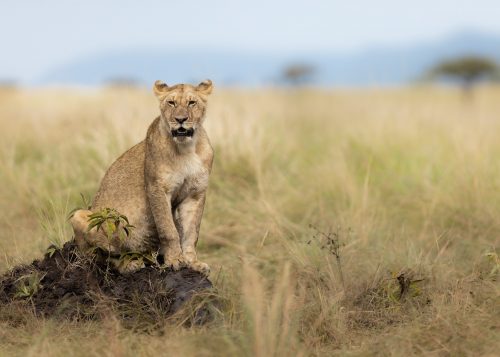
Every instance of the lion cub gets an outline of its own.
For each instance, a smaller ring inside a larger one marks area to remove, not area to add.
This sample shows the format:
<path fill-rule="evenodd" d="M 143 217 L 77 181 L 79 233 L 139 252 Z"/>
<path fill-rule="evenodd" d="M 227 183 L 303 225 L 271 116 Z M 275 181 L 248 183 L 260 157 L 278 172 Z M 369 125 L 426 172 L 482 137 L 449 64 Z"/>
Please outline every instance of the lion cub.
<path fill-rule="evenodd" d="M 98 247 L 108 251 L 113 255 L 131 251 L 145 253 L 158 252 L 158 262 L 174 269 L 186 266 L 206 274 L 210 271 L 208 265 L 197 260 L 196 247 L 205 200 L 207 186 L 213 160 L 213 150 L 206 133 L 202 125 L 205 117 L 207 97 L 212 92 L 212 82 L 208 79 L 197 86 L 182 84 L 168 86 L 160 81 L 156 81 L 153 88 L 159 103 L 161 114 L 150 125 L 145 139 L 127 151 L 115 161 L 107 171 L 91 206 L 91 210 L 78 210 L 71 219 L 77 245 L 84 251 L 91 247 Z M 88 215 L 107 207 L 115 209 L 122 214 L 128 217 L 130 224 L 136 227 L 122 240 L 117 236 L 109 239 L 101 229 L 93 228 L 88 232 Z"/>

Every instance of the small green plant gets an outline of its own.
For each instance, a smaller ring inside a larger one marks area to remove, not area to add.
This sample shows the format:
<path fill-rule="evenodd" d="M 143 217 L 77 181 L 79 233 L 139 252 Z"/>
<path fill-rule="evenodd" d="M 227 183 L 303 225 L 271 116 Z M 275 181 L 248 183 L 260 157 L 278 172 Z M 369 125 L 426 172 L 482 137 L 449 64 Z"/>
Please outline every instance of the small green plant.
<path fill-rule="evenodd" d="M 386 277 L 380 279 L 374 280 L 369 288 L 360 294 L 360 301 L 365 301 L 364 309 L 382 309 L 398 307 L 405 302 L 420 297 L 420 300 L 413 300 L 418 303 L 423 301 L 430 302 L 421 284 L 425 279 L 416 276 L 415 272 L 409 269 L 405 269 L 388 273 Z"/>
<path fill-rule="evenodd" d="M 105 208 L 88 216 L 89 217 L 89 224 L 87 230 L 89 231 L 95 227 L 98 230 L 102 228 L 106 235 L 109 240 L 111 240 L 114 234 L 118 232 L 118 237 L 122 240 L 129 236 L 132 229 L 136 227 L 130 225 L 128 219 L 125 215 L 121 214 L 116 210 L 112 208 Z"/>
<path fill-rule="evenodd" d="M 50 256 L 48 257 L 52 257 L 58 249 L 59 248 L 54 245 L 51 245 L 51 247 L 50 245 L 48 249 L 47 247 L 46 253 Z"/>
<path fill-rule="evenodd" d="M 18 279 L 16 285 L 17 290 L 14 296 L 17 298 L 30 298 L 35 295 L 42 286 L 41 281 L 45 275 L 41 275 L 35 271 L 31 273 L 23 276 Z"/>
<path fill-rule="evenodd" d="M 395 291 L 399 290 L 398 295 L 393 291 L 391 297 L 399 301 L 403 299 L 404 297 L 408 296 L 413 297 L 421 295 L 421 288 L 417 285 L 425 279 L 414 279 L 414 273 L 410 271 L 403 271 L 398 273 L 393 273 L 393 280 L 398 282 L 398 289 Z"/>

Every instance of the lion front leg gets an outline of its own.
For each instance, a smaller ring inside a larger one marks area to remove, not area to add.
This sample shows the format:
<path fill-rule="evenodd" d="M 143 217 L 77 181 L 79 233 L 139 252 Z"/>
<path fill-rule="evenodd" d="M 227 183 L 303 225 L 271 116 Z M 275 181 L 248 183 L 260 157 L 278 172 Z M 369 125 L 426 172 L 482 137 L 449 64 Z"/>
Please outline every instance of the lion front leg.
<path fill-rule="evenodd" d="M 207 274 L 210 272 L 209 266 L 205 263 L 198 261 L 196 251 L 196 246 L 198 239 L 199 231 L 204 208 L 205 198 L 205 193 L 203 193 L 186 198 L 178 207 L 179 223 L 182 235 L 181 240 L 182 252 L 184 259 L 188 266 L 194 270 Z"/>
<path fill-rule="evenodd" d="M 184 265 L 184 261 L 180 244 L 180 238 L 172 215 L 171 196 L 164 191 L 160 186 L 156 187 L 157 186 L 147 186 L 149 203 L 153 215 L 160 242 L 160 247 L 158 257 L 158 261 L 161 265 L 165 265 L 175 270 L 177 270 Z"/>

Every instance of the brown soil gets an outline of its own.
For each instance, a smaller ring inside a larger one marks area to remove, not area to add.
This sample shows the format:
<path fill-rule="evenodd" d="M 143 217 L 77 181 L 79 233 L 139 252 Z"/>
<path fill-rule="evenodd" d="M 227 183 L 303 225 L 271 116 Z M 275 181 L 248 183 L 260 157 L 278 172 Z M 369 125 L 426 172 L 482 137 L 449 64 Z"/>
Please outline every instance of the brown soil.
<path fill-rule="evenodd" d="M 81 256 L 74 242 L 67 242 L 61 250 L 51 246 L 42 260 L 35 260 L 29 265 L 18 266 L 0 276 L 0 307 L 4 309 L 10 306 L 24 306 L 37 316 L 76 319 L 95 319 L 111 312 L 115 313 L 125 321 L 136 321 L 156 323 L 174 314 L 196 293 L 202 291 L 209 292 L 213 284 L 203 275 L 186 267 L 176 272 L 151 265 L 133 273 L 121 274 L 109 263 L 103 252 L 97 252 L 93 257 Z M 194 311 L 190 322 L 199 323 L 206 322 L 210 317 L 210 310 L 207 304 L 198 304 L 198 308 Z"/>

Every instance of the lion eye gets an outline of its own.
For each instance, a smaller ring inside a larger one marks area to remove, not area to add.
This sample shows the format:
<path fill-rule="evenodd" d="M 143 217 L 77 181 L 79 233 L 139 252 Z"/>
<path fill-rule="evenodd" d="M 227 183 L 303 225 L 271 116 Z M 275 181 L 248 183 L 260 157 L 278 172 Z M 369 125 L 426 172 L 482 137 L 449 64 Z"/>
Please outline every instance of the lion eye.
<path fill-rule="evenodd" d="M 192 107 L 193 106 L 196 104 L 196 101 L 192 101 L 194 100 L 188 102 L 188 106 Z"/>
<path fill-rule="evenodd" d="M 168 101 L 168 103 L 167 101 L 168 105 L 172 106 L 170 107 L 175 107 L 175 101 Z"/>

